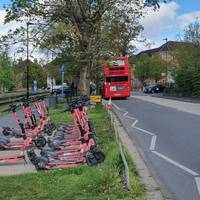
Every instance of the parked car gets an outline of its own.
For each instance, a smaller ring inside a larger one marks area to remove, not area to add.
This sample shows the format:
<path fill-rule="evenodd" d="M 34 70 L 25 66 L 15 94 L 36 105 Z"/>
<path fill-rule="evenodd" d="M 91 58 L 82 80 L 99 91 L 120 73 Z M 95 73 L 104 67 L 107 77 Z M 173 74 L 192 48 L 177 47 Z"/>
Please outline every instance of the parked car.
<path fill-rule="evenodd" d="M 67 95 L 71 94 L 72 90 L 70 86 L 59 86 L 54 86 L 52 92 L 55 94 L 62 94 L 62 87 L 63 87 L 63 92 L 66 96 Z"/>
<path fill-rule="evenodd" d="M 164 92 L 165 87 L 163 85 L 157 84 L 150 84 L 146 86 L 145 86 L 143 90 L 144 93 L 159 93 Z"/>

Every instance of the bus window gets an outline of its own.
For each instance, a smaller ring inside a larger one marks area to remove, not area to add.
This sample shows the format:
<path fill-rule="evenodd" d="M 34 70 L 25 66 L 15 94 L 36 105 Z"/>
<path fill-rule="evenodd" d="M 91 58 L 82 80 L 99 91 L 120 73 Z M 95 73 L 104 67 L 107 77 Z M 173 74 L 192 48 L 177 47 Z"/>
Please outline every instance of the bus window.
<path fill-rule="evenodd" d="M 128 76 L 119 76 L 115 77 L 106 77 L 106 82 L 127 82 L 128 80 Z"/>
<path fill-rule="evenodd" d="M 119 60 L 115 60 L 111 62 L 112 64 L 110 65 L 115 66 L 124 66 L 125 65 L 125 61 L 122 59 L 117 59 Z"/>
<path fill-rule="evenodd" d="M 119 67 L 120 66 L 124 66 L 125 65 L 125 61 L 123 60 L 116 60 L 116 61 Z"/>

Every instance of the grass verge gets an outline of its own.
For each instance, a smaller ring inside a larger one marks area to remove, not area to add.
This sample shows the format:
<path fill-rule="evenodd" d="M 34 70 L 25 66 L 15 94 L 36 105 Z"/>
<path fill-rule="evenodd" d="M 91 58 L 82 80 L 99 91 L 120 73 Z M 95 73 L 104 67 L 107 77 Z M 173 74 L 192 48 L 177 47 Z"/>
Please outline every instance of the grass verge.
<path fill-rule="evenodd" d="M 144 193 L 144 187 L 138 180 L 137 173 L 134 165 L 129 156 L 127 156 L 130 169 L 130 175 L 132 187 L 130 191 L 126 191 L 123 189 L 122 182 L 120 175 L 120 171 L 121 161 L 119 155 L 118 147 L 115 136 L 110 124 L 110 120 L 106 112 L 102 106 L 96 106 L 96 108 L 91 108 L 89 114 L 94 124 L 98 140 L 106 156 L 105 162 L 94 167 L 82 166 L 69 169 L 55 170 L 44 173 L 45 172 L 39 172 L 36 174 L 27 174 L 5 177 L 1 177 L 0 182 L 0 200 L 56 200 L 109 200 L 115 200 L 120 199 L 127 200 L 131 199 L 138 200 L 146 199 Z M 71 120 L 70 116 L 63 112 L 60 112 L 65 109 L 61 106 L 59 106 L 50 112 L 51 117 L 56 124 L 70 122 Z"/>

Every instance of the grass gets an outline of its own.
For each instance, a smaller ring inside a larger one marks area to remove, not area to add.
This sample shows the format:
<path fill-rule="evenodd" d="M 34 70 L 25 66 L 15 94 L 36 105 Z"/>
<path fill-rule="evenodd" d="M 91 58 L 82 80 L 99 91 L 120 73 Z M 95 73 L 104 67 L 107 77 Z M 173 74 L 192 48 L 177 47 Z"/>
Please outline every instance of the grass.
<path fill-rule="evenodd" d="M 0 200 L 56 200 L 111 200 L 115 200 L 120 199 L 127 200 L 131 199 L 136 200 L 141 200 L 146 199 L 143 185 L 138 180 L 137 173 L 134 165 L 130 157 L 126 151 L 126 153 L 130 169 L 130 174 L 132 187 L 130 191 L 125 191 L 123 188 L 120 172 L 121 160 L 120 160 L 118 148 L 113 131 L 110 124 L 110 120 L 106 112 L 102 106 L 96 106 L 96 108 L 90 108 L 90 117 L 94 123 L 97 136 L 102 149 L 106 156 L 106 158 L 104 162 L 95 167 L 83 166 L 67 169 L 59 170 L 54 170 L 47 172 L 39 172 L 35 174 L 27 174 L 5 177 L 0 177 Z M 71 120 L 70 116 L 65 113 L 60 111 L 64 110 L 63 106 L 59 106 L 50 112 L 51 117 L 56 124 L 70 122 Z"/>
<path fill-rule="evenodd" d="M 0 117 L 4 115 L 4 113 L 0 111 Z"/>

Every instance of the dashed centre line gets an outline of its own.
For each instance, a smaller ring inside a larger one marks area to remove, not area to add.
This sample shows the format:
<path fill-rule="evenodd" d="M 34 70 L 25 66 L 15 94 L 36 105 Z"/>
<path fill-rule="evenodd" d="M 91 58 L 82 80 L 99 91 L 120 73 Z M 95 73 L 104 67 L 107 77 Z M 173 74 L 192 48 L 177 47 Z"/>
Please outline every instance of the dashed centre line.
<path fill-rule="evenodd" d="M 154 136 L 155 136 L 155 134 L 151 132 L 138 127 L 134 126 L 133 128 L 143 132 L 149 135 Z"/>
<path fill-rule="evenodd" d="M 150 150 L 153 151 L 155 150 L 157 137 L 155 134 L 152 138 L 150 146 Z"/>
<path fill-rule="evenodd" d="M 198 176 L 199 174 L 188 168 L 180 164 L 166 156 L 156 151 L 153 151 L 151 152 L 162 158 L 168 162 L 178 167 L 179 168 L 180 168 L 190 174 L 194 176 Z"/>
<path fill-rule="evenodd" d="M 197 189 L 200 197 L 200 177 L 196 177 L 195 180 L 197 187 Z"/>
<path fill-rule="evenodd" d="M 135 127 L 136 123 L 137 125 L 138 120 L 134 120 L 136 121 L 132 123 L 134 124 L 131 125 L 131 127 Z"/>

